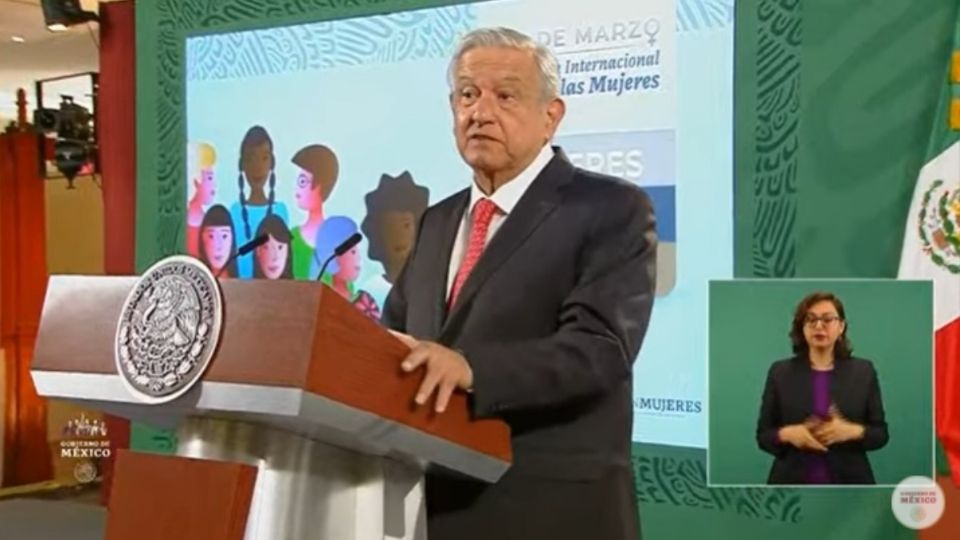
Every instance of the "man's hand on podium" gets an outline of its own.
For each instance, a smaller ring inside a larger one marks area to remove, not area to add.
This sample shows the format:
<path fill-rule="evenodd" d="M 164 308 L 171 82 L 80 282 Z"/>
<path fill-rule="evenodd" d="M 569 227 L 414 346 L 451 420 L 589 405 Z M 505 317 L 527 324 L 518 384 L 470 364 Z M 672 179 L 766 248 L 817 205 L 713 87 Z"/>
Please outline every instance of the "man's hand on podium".
<path fill-rule="evenodd" d="M 441 413 L 445 411 L 452 393 L 457 389 L 468 391 L 472 388 L 473 374 L 469 364 L 461 353 L 433 342 L 418 340 L 410 335 L 390 330 L 392 334 L 409 347 L 411 351 L 401 364 L 402 371 L 409 372 L 425 367 L 423 379 L 414 400 L 419 405 L 425 405 L 436 392 L 435 411 Z"/>

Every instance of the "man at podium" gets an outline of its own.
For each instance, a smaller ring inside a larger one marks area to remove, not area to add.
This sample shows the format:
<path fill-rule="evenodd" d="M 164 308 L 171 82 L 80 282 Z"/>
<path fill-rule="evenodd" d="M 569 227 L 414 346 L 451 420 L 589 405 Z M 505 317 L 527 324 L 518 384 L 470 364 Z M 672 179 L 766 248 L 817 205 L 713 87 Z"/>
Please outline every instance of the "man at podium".
<path fill-rule="evenodd" d="M 657 237 L 651 200 L 640 188 L 625 181 L 577 169 L 551 141 L 566 111 L 558 89 L 558 64 L 548 49 L 518 31 L 502 28 L 476 29 L 463 37 L 450 63 L 451 102 L 457 148 L 474 173 L 470 186 L 429 208 L 421 218 L 417 242 L 385 304 L 383 321 L 413 348 L 401 367 L 424 377 L 414 400 L 442 414 L 453 391 L 467 392 L 473 417 L 499 417 L 511 426 L 514 464 L 496 485 L 434 472 L 427 476 L 428 537 L 432 540 L 468 540 L 549 538 L 553 540 L 634 540 L 640 536 L 630 457 L 632 413 L 632 367 L 648 325 L 654 296 Z"/>

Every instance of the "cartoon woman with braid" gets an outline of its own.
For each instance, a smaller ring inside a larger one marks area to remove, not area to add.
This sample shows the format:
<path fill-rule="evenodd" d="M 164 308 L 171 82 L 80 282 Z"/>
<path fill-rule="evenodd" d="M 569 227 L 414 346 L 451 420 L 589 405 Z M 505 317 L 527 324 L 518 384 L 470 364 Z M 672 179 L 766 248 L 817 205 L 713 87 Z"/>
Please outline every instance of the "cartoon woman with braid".
<path fill-rule="evenodd" d="M 253 239 L 261 222 L 267 215 L 277 215 L 286 225 L 289 221 L 288 212 L 284 203 L 275 201 L 275 160 L 272 141 L 265 128 L 256 124 L 246 132 L 241 144 L 238 175 L 239 201 L 232 204 L 230 210 L 238 238 L 237 244 L 241 245 Z M 248 279 L 253 277 L 254 262 L 252 253 L 237 258 L 238 277 Z M 265 188 L 269 182 L 269 194 L 265 193 Z M 249 187 L 249 196 L 245 192 L 245 185 Z"/>

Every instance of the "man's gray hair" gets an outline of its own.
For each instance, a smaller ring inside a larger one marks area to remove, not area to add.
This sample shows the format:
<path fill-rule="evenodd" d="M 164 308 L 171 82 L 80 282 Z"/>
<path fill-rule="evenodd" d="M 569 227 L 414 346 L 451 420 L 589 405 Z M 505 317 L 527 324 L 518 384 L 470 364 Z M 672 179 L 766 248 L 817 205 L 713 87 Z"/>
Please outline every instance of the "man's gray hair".
<path fill-rule="evenodd" d="M 525 34 L 513 29 L 504 27 L 474 29 L 461 37 L 448 69 L 448 78 L 451 88 L 455 88 L 455 80 L 457 65 L 464 54 L 473 49 L 483 47 L 494 47 L 533 51 L 541 82 L 542 96 L 545 102 L 559 96 L 559 65 L 553 53 L 546 47 Z"/>

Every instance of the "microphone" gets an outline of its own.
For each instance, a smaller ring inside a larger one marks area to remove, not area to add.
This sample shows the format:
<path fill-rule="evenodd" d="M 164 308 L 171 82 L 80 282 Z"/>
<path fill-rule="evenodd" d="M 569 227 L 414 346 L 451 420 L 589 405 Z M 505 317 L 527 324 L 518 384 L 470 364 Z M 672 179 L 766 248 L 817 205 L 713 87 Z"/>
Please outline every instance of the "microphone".
<path fill-rule="evenodd" d="M 256 237 L 250 241 L 242 245 L 237 251 L 237 252 L 230 256 L 222 268 L 216 273 L 215 278 L 219 278 L 220 276 L 238 257 L 246 255 L 267 242 L 269 238 L 267 234 L 263 234 Z"/>
<path fill-rule="evenodd" d="M 353 234 L 335 248 L 334 253 L 325 260 L 322 265 L 316 280 L 320 280 L 330 262 L 336 257 L 341 256 L 358 244 L 362 240 L 363 236 L 358 232 Z"/>

